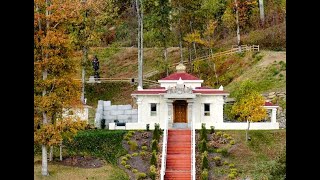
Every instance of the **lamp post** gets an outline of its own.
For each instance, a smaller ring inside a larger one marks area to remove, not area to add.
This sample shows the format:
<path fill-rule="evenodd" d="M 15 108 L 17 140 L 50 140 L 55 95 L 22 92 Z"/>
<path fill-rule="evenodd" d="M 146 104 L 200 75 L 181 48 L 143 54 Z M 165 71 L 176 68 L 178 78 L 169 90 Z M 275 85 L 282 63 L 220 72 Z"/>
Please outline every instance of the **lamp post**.
<path fill-rule="evenodd" d="M 85 88 L 85 63 L 87 60 L 87 48 L 85 43 L 86 39 L 85 28 L 85 23 L 86 17 L 87 15 L 86 10 L 85 10 L 83 22 L 84 26 L 84 32 L 83 39 L 84 37 L 83 44 L 83 57 L 81 67 L 82 65 L 82 86 L 81 97 L 81 101 L 84 105 L 86 103 L 85 100 L 84 94 Z M 86 0 L 81 0 L 81 2 L 85 7 L 86 1 Z"/>

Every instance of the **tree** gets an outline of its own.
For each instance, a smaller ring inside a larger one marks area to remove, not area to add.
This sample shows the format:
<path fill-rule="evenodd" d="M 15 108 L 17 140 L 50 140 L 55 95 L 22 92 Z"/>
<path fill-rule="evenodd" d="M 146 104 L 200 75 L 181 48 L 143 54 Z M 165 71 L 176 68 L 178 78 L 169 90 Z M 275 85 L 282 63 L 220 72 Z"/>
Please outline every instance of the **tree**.
<path fill-rule="evenodd" d="M 260 121 L 266 117 L 267 115 L 266 109 L 263 106 L 265 102 L 264 97 L 260 94 L 257 92 L 255 84 L 251 81 L 246 80 L 242 83 L 239 88 L 236 92 L 232 94 L 236 101 L 234 105 L 233 105 L 231 109 L 231 113 L 240 121 L 247 121 L 248 125 L 248 127 L 246 133 L 246 141 L 248 138 L 248 133 L 250 126 L 250 122 L 256 122 Z"/>
<path fill-rule="evenodd" d="M 138 18 L 138 89 L 141 88 L 143 88 L 143 5 L 142 0 L 136 0 L 137 20 Z"/>
<path fill-rule="evenodd" d="M 66 28 L 70 22 L 78 17 L 77 13 L 80 3 L 69 0 L 62 1 L 54 0 L 47 0 L 45 1 L 35 0 L 34 3 L 35 12 L 34 17 L 34 61 L 36 66 L 34 69 L 34 121 L 35 125 L 34 134 L 35 143 L 41 144 L 42 148 L 42 175 L 48 175 L 47 150 L 47 146 L 51 146 L 60 144 L 62 140 L 62 135 L 56 126 L 58 121 L 64 122 L 62 116 L 63 108 L 70 108 L 77 105 L 81 105 L 79 100 L 80 98 L 80 84 L 74 80 L 78 63 L 72 57 L 70 34 Z"/>

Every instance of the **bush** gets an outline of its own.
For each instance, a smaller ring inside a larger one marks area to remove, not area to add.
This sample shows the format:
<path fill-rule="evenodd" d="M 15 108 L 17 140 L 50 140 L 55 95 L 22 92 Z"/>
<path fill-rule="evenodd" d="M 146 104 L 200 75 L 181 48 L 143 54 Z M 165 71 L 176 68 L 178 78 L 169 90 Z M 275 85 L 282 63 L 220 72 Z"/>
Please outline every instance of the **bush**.
<path fill-rule="evenodd" d="M 224 160 L 223 165 L 228 165 L 229 164 L 226 160 L 225 162 Z"/>
<path fill-rule="evenodd" d="M 153 135 L 152 139 L 154 139 L 158 141 L 160 140 L 160 125 L 157 123 L 155 123 L 155 128 L 153 132 Z"/>
<path fill-rule="evenodd" d="M 98 130 L 90 130 L 80 131 L 73 139 L 73 141 L 67 141 L 63 142 L 63 143 L 68 154 L 77 154 L 82 155 L 80 154 L 86 153 L 89 155 L 102 158 L 112 164 L 116 164 L 119 157 L 125 154 L 126 150 L 122 146 L 122 142 L 125 131 L 119 130 L 114 130 L 110 131 L 97 129 Z"/>
<path fill-rule="evenodd" d="M 222 157 L 217 156 L 216 155 L 213 159 L 216 165 L 217 166 L 221 166 L 222 165 L 221 158 Z"/>
<path fill-rule="evenodd" d="M 229 153 L 227 149 L 226 148 L 222 148 L 224 149 L 221 149 L 221 153 L 223 157 L 225 157 L 229 156 Z"/>
<path fill-rule="evenodd" d="M 130 154 L 127 154 L 125 155 L 129 160 L 132 156 Z"/>
<path fill-rule="evenodd" d="M 157 171 L 156 170 L 156 166 L 155 165 L 151 165 L 150 167 L 150 171 L 149 175 L 152 180 L 155 180 L 156 179 L 156 175 Z"/>
<path fill-rule="evenodd" d="M 137 173 L 139 171 L 136 169 L 132 169 L 133 174 L 134 173 Z"/>
<path fill-rule="evenodd" d="M 205 139 L 203 140 L 207 141 L 207 131 L 205 125 L 205 123 L 202 123 L 201 127 L 200 136 L 200 140 L 201 140 Z"/>
<path fill-rule="evenodd" d="M 156 167 L 157 163 L 157 155 L 155 149 L 152 153 L 151 159 L 150 162 L 151 165 L 155 165 Z"/>
<path fill-rule="evenodd" d="M 153 141 L 152 139 L 152 151 L 154 151 L 158 152 L 158 141 L 154 139 Z"/>
<path fill-rule="evenodd" d="M 217 154 L 218 153 L 221 153 L 222 151 L 222 149 L 216 149 Z"/>
<path fill-rule="evenodd" d="M 127 161 L 129 159 L 126 157 L 122 157 L 122 161 Z"/>
<path fill-rule="evenodd" d="M 206 150 L 202 155 L 202 164 L 201 168 L 202 170 L 207 169 L 209 169 L 209 167 L 208 154 Z"/>
<path fill-rule="evenodd" d="M 210 126 L 210 134 L 213 134 L 215 131 L 215 127 L 214 126 Z"/>
<path fill-rule="evenodd" d="M 209 170 L 205 169 L 201 172 L 201 180 L 208 180 L 208 171 Z"/>
<path fill-rule="evenodd" d="M 220 137 L 221 137 L 223 133 L 220 131 L 219 131 L 215 134 Z"/>
<path fill-rule="evenodd" d="M 229 166 L 229 168 L 234 168 L 236 166 L 232 163 L 230 163 Z"/>
<path fill-rule="evenodd" d="M 229 136 L 226 132 L 225 134 L 224 132 L 223 137 L 227 139 Z"/>
<path fill-rule="evenodd" d="M 129 141 L 130 139 L 130 137 L 126 136 L 124 136 L 124 140 Z"/>
<path fill-rule="evenodd" d="M 127 169 L 130 169 L 131 167 L 131 166 L 127 164 L 128 165 L 125 165 L 126 170 Z"/>
<path fill-rule="evenodd" d="M 101 119 L 100 125 L 101 129 L 105 129 L 106 125 L 105 122 L 107 121 L 105 119 Z"/>
<path fill-rule="evenodd" d="M 147 146 L 142 146 L 141 149 L 146 151 L 148 149 Z"/>
<path fill-rule="evenodd" d="M 204 138 L 201 142 L 200 147 L 200 152 L 202 152 L 202 153 L 208 150 L 207 145 L 207 143 L 205 139 Z"/>
<path fill-rule="evenodd" d="M 130 150 L 133 151 L 137 150 L 138 145 L 136 141 L 128 141 L 130 142 L 129 146 L 130 144 Z"/>
<path fill-rule="evenodd" d="M 138 153 L 133 153 L 132 156 L 134 157 L 138 156 Z"/>
<path fill-rule="evenodd" d="M 235 143 L 234 139 L 233 141 L 232 139 L 230 142 L 230 145 L 234 145 Z"/>
<path fill-rule="evenodd" d="M 148 176 L 144 173 L 140 172 L 138 173 L 137 174 L 137 178 L 138 180 L 146 178 Z"/>
<path fill-rule="evenodd" d="M 228 175 L 229 180 L 230 179 L 235 179 L 236 176 L 234 175 L 236 174 L 230 173 Z"/>
<path fill-rule="evenodd" d="M 124 166 L 126 165 L 126 161 L 122 160 L 120 164 Z"/>

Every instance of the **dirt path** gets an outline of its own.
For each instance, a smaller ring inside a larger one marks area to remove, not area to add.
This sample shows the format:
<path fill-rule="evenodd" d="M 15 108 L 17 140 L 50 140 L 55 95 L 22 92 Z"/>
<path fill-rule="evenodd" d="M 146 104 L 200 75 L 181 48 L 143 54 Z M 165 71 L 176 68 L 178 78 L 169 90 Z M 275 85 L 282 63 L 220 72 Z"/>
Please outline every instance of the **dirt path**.
<path fill-rule="evenodd" d="M 263 58 L 260 61 L 256 66 L 259 67 L 264 67 L 268 66 L 268 65 L 273 63 L 274 61 L 279 62 L 277 61 L 282 61 L 286 62 L 286 51 L 268 51 L 262 50 L 261 53 L 262 56 L 263 54 Z"/>

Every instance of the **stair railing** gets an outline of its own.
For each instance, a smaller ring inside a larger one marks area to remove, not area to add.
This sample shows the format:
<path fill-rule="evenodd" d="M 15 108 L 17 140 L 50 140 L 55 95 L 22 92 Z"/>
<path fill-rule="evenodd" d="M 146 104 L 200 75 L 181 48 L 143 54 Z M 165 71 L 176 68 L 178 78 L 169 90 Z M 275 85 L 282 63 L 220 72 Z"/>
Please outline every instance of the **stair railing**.
<path fill-rule="evenodd" d="M 165 119 L 165 121 L 164 126 L 165 124 L 164 131 L 162 147 L 162 157 L 161 164 L 160 179 L 163 180 L 164 180 L 164 178 L 166 170 L 167 149 L 168 133 L 168 119 Z"/>

